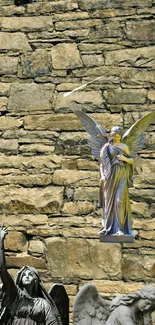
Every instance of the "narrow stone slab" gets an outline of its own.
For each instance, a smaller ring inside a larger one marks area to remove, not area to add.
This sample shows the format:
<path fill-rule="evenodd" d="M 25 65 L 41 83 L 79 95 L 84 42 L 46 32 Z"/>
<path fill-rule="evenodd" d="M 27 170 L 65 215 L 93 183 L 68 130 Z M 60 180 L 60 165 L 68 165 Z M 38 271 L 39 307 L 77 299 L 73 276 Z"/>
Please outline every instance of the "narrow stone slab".
<path fill-rule="evenodd" d="M 134 238 L 133 236 L 125 235 L 120 236 L 114 235 L 100 235 L 100 242 L 111 243 L 132 243 L 134 242 Z"/>

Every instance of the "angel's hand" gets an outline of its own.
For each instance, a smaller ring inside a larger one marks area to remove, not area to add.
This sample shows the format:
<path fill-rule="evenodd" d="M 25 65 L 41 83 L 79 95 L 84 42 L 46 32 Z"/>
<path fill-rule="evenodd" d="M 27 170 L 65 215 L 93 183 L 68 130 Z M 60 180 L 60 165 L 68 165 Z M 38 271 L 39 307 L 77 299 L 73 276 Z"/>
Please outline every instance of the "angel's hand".
<path fill-rule="evenodd" d="M 5 237 L 7 234 L 8 233 L 7 228 L 3 223 L 1 226 L 0 233 L 0 237 L 1 241 L 4 241 Z"/>
<path fill-rule="evenodd" d="M 123 155 L 117 155 L 117 158 L 121 161 L 126 161 L 127 160 L 125 156 Z"/>

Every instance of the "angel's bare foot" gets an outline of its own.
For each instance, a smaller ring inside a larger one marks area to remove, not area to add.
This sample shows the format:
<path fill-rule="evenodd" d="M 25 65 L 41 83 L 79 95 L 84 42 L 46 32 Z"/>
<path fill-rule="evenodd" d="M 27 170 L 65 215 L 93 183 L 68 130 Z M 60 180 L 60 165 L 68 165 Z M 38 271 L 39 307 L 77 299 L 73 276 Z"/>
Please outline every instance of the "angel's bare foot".
<path fill-rule="evenodd" d="M 106 235 L 107 233 L 107 232 L 103 226 L 100 231 L 99 230 L 98 234 Z"/>
<path fill-rule="evenodd" d="M 121 231 L 119 231 L 116 233 L 112 235 L 121 236 L 125 234 Z"/>

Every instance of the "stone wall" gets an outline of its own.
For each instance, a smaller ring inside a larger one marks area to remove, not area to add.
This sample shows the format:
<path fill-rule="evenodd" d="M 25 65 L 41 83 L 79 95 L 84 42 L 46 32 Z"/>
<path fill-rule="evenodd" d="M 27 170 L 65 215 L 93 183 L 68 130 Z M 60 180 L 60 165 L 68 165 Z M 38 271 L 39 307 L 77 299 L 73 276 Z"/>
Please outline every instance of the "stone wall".
<path fill-rule="evenodd" d="M 14 276 L 18 268 L 24 265 L 32 265 L 39 270 L 46 289 L 56 282 L 63 282 L 70 297 L 71 311 L 74 297 L 80 286 L 89 281 L 94 282 L 99 291 L 110 297 L 114 295 L 139 289 L 146 283 L 154 283 L 155 273 L 155 242 L 154 238 L 155 222 L 155 146 L 155 124 L 150 127 L 145 137 L 145 144 L 135 167 L 134 188 L 130 190 L 134 220 L 133 224 L 136 238 L 134 244 L 100 244 L 97 233 L 101 225 L 100 215 L 101 211 L 98 205 L 99 181 L 99 169 L 97 163 L 93 161 L 87 142 L 87 135 L 74 113 L 75 109 L 82 109 L 100 122 L 108 132 L 113 125 L 122 125 L 126 129 L 139 118 L 148 112 L 155 110 L 155 22 L 153 16 L 155 12 L 155 0 L 61 0 L 46 2 L 36 2 L 23 6 L 1 5 L 0 12 L 0 111 L 1 115 L 0 120 L 0 220 L 8 225 L 10 230 L 6 241 L 7 261 L 10 272 Z M 99 76 L 104 76 L 83 90 L 64 98 L 65 93 Z"/>

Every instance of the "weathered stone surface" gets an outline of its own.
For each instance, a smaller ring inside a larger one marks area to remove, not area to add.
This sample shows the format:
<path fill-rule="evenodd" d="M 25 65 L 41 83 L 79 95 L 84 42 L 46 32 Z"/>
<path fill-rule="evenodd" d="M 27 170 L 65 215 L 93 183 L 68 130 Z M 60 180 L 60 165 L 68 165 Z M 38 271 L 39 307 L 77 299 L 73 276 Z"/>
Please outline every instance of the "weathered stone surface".
<path fill-rule="evenodd" d="M 17 119 L 13 117 L 2 117 L 4 116 L 0 117 L 0 130 L 5 130 L 13 128 L 18 128 L 22 125 L 22 121 L 21 119 Z"/>
<path fill-rule="evenodd" d="M 55 103 L 56 109 L 56 110 L 60 111 L 63 108 L 69 108 L 73 111 L 74 107 L 75 108 L 79 109 L 79 105 L 81 109 L 85 107 L 90 109 L 100 108 L 102 106 L 103 102 L 103 100 L 102 95 L 100 91 L 88 91 L 86 92 L 82 91 L 80 92 L 81 91 L 74 93 L 70 96 L 64 97 L 64 93 L 61 93 L 61 94 L 57 96 L 56 105 Z"/>
<path fill-rule="evenodd" d="M 10 83 L 2 83 L 1 81 L 0 86 L 0 96 L 8 96 L 9 94 L 10 89 L 11 85 Z"/>
<path fill-rule="evenodd" d="M 7 212 L 16 214 L 21 213 L 59 213 L 62 205 L 63 199 L 63 188 L 59 187 L 55 187 L 53 192 L 53 187 L 41 188 L 25 188 L 9 186 L 3 186 L 0 196 L 0 202 L 1 212 L 3 213 Z"/>
<path fill-rule="evenodd" d="M 9 173 L 9 175 L 0 175 L 0 185 L 5 185 L 12 184 L 16 185 L 18 184 L 22 186 L 46 186 L 51 184 L 52 180 L 52 176 L 48 174 L 49 175 L 43 174 L 35 174 L 23 173 L 19 175 L 18 176 L 16 171 L 14 171 L 14 175 Z"/>
<path fill-rule="evenodd" d="M 0 110 L 1 112 L 6 111 L 8 102 L 8 98 L 6 97 L 0 97 Z"/>
<path fill-rule="evenodd" d="M 33 254 L 33 253 L 42 254 L 40 255 L 44 254 L 45 250 L 45 247 L 42 241 L 38 240 L 32 240 L 29 242 L 28 251 L 29 252 Z"/>
<path fill-rule="evenodd" d="M 136 254 L 126 254 L 123 256 L 122 267 L 122 273 L 125 280 L 130 280 L 145 281 L 150 279 L 155 273 L 155 269 L 154 256 L 148 255 L 144 256 L 141 256 L 135 253 Z"/>
<path fill-rule="evenodd" d="M 94 208 L 94 205 L 92 203 L 88 202 L 66 202 L 63 207 L 62 212 L 64 215 L 84 215 L 88 214 L 92 212 Z"/>
<path fill-rule="evenodd" d="M 146 99 L 146 90 L 140 89 L 136 90 L 138 89 L 117 89 L 115 90 L 109 90 L 108 93 L 108 101 L 110 104 L 114 104 L 131 103 L 129 104 L 136 103 L 145 103 Z"/>
<path fill-rule="evenodd" d="M 27 250 L 28 244 L 24 235 L 22 232 L 14 231 L 9 231 L 5 241 L 5 249 L 15 251 L 23 251 Z"/>
<path fill-rule="evenodd" d="M 147 6 L 151 6 L 151 0 L 144 0 L 143 3 L 139 0 L 133 1 L 135 0 L 124 0 L 126 1 L 120 0 L 111 0 L 113 1 L 107 0 L 96 0 L 98 1 L 90 0 L 80 0 L 79 3 L 80 9 L 86 10 L 111 8 L 120 8 L 136 6 L 143 7 Z"/>
<path fill-rule="evenodd" d="M 102 55 L 83 55 L 82 58 L 83 63 L 85 67 L 100 66 L 104 65 L 104 59 Z"/>
<path fill-rule="evenodd" d="M 155 24 L 154 20 L 142 20 L 138 21 L 128 22 L 126 24 L 127 37 L 133 40 L 150 41 L 154 41 L 155 39 L 155 34 L 154 32 Z"/>
<path fill-rule="evenodd" d="M 101 39 L 115 37 L 123 37 L 124 32 L 123 27 L 125 26 L 119 22 L 115 22 L 115 23 L 110 21 L 109 23 L 109 21 L 107 22 L 101 26 L 97 26 L 95 29 L 95 30 L 90 31 L 89 36 L 90 41 L 92 39 L 100 41 L 99 40 Z"/>
<path fill-rule="evenodd" d="M 147 217 L 145 216 L 149 216 L 149 208 L 147 203 L 143 202 L 135 202 L 133 200 L 131 204 L 132 212 L 135 214 L 141 215 Z"/>
<path fill-rule="evenodd" d="M 24 119 L 24 128 L 27 129 L 38 129 L 42 130 L 46 129 L 61 130 L 66 130 L 70 131 L 77 130 L 75 131 L 82 129 L 82 126 L 79 120 L 76 116 L 75 114 L 47 114 L 45 115 L 40 115 L 26 116 Z M 99 123 L 103 125 L 103 126 L 106 130 L 110 130 L 113 125 L 121 125 L 122 121 L 122 118 L 118 115 L 120 114 L 115 114 L 111 115 L 107 113 L 105 113 L 101 115 L 99 114 L 92 114 L 91 116 L 99 121 Z"/>
<path fill-rule="evenodd" d="M 52 18 L 48 16 L 44 16 L 40 17 L 9 17 L 1 18 L 1 26 L 2 30 L 7 31 L 32 31 L 43 30 L 48 29 L 49 31 L 53 31 L 53 25 Z"/>
<path fill-rule="evenodd" d="M 81 185 L 86 186 L 95 186 L 98 184 L 99 180 L 99 174 L 96 172 L 81 171 L 63 170 L 56 170 L 54 173 L 53 180 L 54 184 L 59 185 L 67 185 L 71 184 L 75 186 L 75 184 L 79 186 Z"/>
<path fill-rule="evenodd" d="M 92 201 L 98 201 L 99 199 L 99 187 L 96 188 L 92 187 L 79 187 L 75 189 L 74 198 L 75 200 L 79 200 L 81 201 L 85 200 Z"/>
<path fill-rule="evenodd" d="M 47 269 L 47 267 L 44 259 L 33 257 L 24 253 L 20 253 L 22 254 L 16 254 L 16 256 L 7 256 L 6 260 L 8 268 L 9 267 L 22 267 L 26 265 L 32 266 L 37 269 Z"/>
<path fill-rule="evenodd" d="M 148 97 L 151 101 L 155 101 L 155 90 L 153 89 L 151 90 L 149 90 L 148 93 Z"/>
<path fill-rule="evenodd" d="M 74 21 L 78 20 L 89 19 L 89 15 L 88 12 L 84 12 L 80 11 L 82 12 L 74 12 L 62 13 L 56 14 L 58 13 L 54 13 L 53 18 L 54 23 L 56 21 Z"/>
<path fill-rule="evenodd" d="M 31 51 L 31 48 L 25 35 L 26 34 L 20 33 L 14 33 L 0 32 L 0 50 L 10 50 L 23 52 L 27 51 Z"/>
<path fill-rule="evenodd" d="M 25 152 L 25 153 L 27 152 L 31 154 L 39 153 L 40 154 L 44 154 L 42 153 L 46 154 L 48 153 L 50 154 L 54 152 L 54 146 L 39 144 L 31 144 L 27 145 L 21 145 L 19 149 L 21 153 Z"/>
<path fill-rule="evenodd" d="M 43 170 L 46 170 L 47 172 L 48 168 L 51 174 L 51 170 L 55 168 L 60 168 L 61 164 L 61 157 L 59 157 L 53 154 L 54 155 L 42 156 L 36 157 L 38 156 L 31 157 L 27 157 L 19 155 L 17 156 L 9 156 L 1 155 L 0 158 L 0 168 L 4 169 L 5 168 L 13 168 L 25 171 L 26 170 L 36 170 L 39 172 L 40 169 L 43 173 Z"/>
<path fill-rule="evenodd" d="M 88 19 L 86 20 L 82 20 L 70 21 L 64 22 L 66 21 L 60 22 L 56 22 L 55 25 L 55 29 L 59 31 L 68 30 L 76 30 L 89 29 L 93 27 L 100 26 L 100 25 L 103 26 L 102 21 L 99 19 Z"/>
<path fill-rule="evenodd" d="M 138 229 L 142 229 L 146 231 L 154 230 L 155 228 L 155 219 L 151 218 L 153 219 L 135 219 L 134 222 L 134 228 Z M 151 217 L 151 212 L 150 215 Z"/>
<path fill-rule="evenodd" d="M 78 8 L 77 0 L 64 0 L 66 1 L 61 0 L 57 2 L 55 1 L 51 1 L 48 3 L 38 3 L 28 4 L 28 8 L 27 9 L 28 13 L 33 14 L 41 14 L 53 12 L 57 12 L 70 11 L 74 10 Z"/>
<path fill-rule="evenodd" d="M 102 245 L 96 240 L 89 240 L 75 239 L 70 238 L 67 240 L 60 238 L 50 238 L 46 240 L 47 250 L 47 255 L 49 268 L 53 276 L 59 277 L 64 276 L 70 276 L 73 278 L 77 277 L 94 278 L 103 279 L 103 278 L 107 279 L 110 277 L 116 278 L 120 278 L 121 274 L 120 262 L 121 258 L 120 249 L 119 245 L 108 244 L 106 245 Z M 57 253 L 59 250 L 59 256 Z"/>
<path fill-rule="evenodd" d="M 10 151 L 13 152 L 17 152 L 18 147 L 18 143 L 17 140 L 8 140 L 0 139 L 0 150 L 2 150 L 4 152 Z"/>
<path fill-rule="evenodd" d="M 51 101 L 53 96 L 54 86 L 51 84 L 40 85 L 33 83 L 25 83 L 27 84 L 21 83 L 14 83 L 12 86 L 9 100 L 8 109 L 10 111 L 14 111 L 18 112 L 23 111 L 29 112 L 34 111 L 41 111 L 50 109 L 52 105 L 50 101 Z"/>
<path fill-rule="evenodd" d="M 145 67 L 150 67 L 154 68 L 155 66 L 155 60 L 154 56 L 155 48 L 154 46 L 150 47 L 141 47 L 133 49 L 123 49 L 115 51 L 105 53 L 105 59 L 106 65 L 115 65 L 124 66 Z"/>
<path fill-rule="evenodd" d="M 65 44 L 59 44 L 53 47 L 51 51 L 53 68 L 56 69 L 72 69 L 83 66 L 78 49 L 76 44 L 72 43 L 68 44 L 63 43 Z"/>
<path fill-rule="evenodd" d="M 51 58 L 50 53 L 44 50 L 39 50 L 39 49 L 37 50 L 31 54 L 24 54 L 21 59 L 21 71 L 18 73 L 23 77 L 37 77 L 42 75 L 46 75 L 50 72 L 52 68 Z"/>
<path fill-rule="evenodd" d="M 17 71 L 18 58 L 16 57 L 9 57 L 9 56 L 7 57 L 3 55 L 4 56 L 0 56 L 0 73 L 1 75 L 6 74 L 15 74 Z"/>
<path fill-rule="evenodd" d="M 42 226 L 48 222 L 48 218 L 47 215 L 43 214 L 27 214 L 21 213 L 23 214 L 10 215 L 6 215 L 4 214 L 0 216 L 1 220 L 1 222 L 5 223 L 8 226 L 12 225 L 11 226 L 11 228 L 15 229 L 17 226 L 18 230 L 22 228 L 24 231 L 25 227 L 32 227 L 32 229 L 35 225 L 35 227 L 38 225 L 42 225 Z"/>

